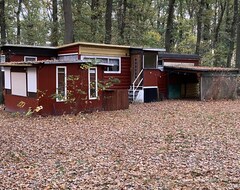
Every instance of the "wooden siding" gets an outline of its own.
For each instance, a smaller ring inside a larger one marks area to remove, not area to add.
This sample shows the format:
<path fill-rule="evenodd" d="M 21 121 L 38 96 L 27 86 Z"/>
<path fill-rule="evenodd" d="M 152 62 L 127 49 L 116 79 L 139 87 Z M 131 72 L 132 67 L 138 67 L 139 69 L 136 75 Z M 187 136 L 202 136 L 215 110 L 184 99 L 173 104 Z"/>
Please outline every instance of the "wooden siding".
<path fill-rule="evenodd" d="M 157 86 L 158 84 L 158 79 L 160 75 L 160 71 L 156 69 L 144 69 L 144 73 L 143 78 L 144 78 L 143 85 L 144 87 L 151 86 Z"/>
<path fill-rule="evenodd" d="M 67 76 L 73 75 L 75 76 L 79 76 L 80 80 L 76 82 L 76 86 L 82 89 L 86 94 L 73 93 L 78 100 L 73 104 L 62 102 L 56 102 L 55 98 L 49 98 L 56 93 L 56 65 L 46 65 L 39 69 L 39 74 L 38 72 L 39 77 L 38 84 L 39 90 L 46 94 L 39 100 L 39 105 L 43 105 L 43 109 L 40 114 L 47 115 L 51 114 L 55 115 L 59 115 L 65 113 L 70 113 L 74 111 L 78 112 L 81 111 L 87 112 L 90 111 L 102 110 L 102 91 L 99 92 L 99 98 L 95 100 L 88 100 L 88 70 L 80 69 L 80 64 L 66 64 L 60 66 L 67 66 Z M 101 80 L 103 79 L 103 71 L 102 67 L 98 67 L 98 79 Z M 68 90 L 70 90 L 70 83 L 68 80 Z"/>
<path fill-rule="evenodd" d="M 129 48 L 106 47 L 92 46 L 86 46 L 82 45 L 79 47 L 79 51 L 81 55 L 85 55 L 98 56 L 103 56 L 120 57 L 124 57 L 129 56 Z"/>
<path fill-rule="evenodd" d="M 30 56 L 26 54 L 27 55 L 11 55 L 7 57 L 6 61 L 9 62 L 17 62 L 24 61 L 24 56 Z M 38 61 L 45 60 L 51 60 L 52 57 L 46 56 L 34 56 L 38 58 L 37 59 Z"/>
<path fill-rule="evenodd" d="M 128 93 L 128 89 L 119 89 L 115 90 L 108 90 L 104 91 L 104 100 L 103 107 L 105 111 L 110 111 L 124 109 L 128 109 L 129 107 Z"/>
<path fill-rule="evenodd" d="M 164 99 L 168 98 L 168 73 L 166 72 L 161 72 L 160 70 L 160 75 L 158 79 L 158 83 L 159 97 L 160 99 Z"/>
<path fill-rule="evenodd" d="M 76 45 L 67 47 L 59 48 L 57 53 L 60 54 L 66 54 L 75 53 L 79 53 L 79 45 Z"/>
<path fill-rule="evenodd" d="M 104 73 L 104 81 L 109 80 L 109 78 L 116 78 L 120 80 L 120 83 L 114 85 L 109 89 L 128 89 L 130 88 L 131 80 L 131 75 L 130 68 L 131 62 L 130 57 L 122 57 L 121 60 L 121 73 Z"/>
<path fill-rule="evenodd" d="M 159 93 L 159 97 L 160 99 L 164 99 L 168 97 L 168 86 L 167 88 L 168 82 L 168 76 L 167 72 L 163 72 L 157 69 L 144 69 L 144 79 L 143 83 L 144 87 L 157 86 L 158 88 Z"/>
<path fill-rule="evenodd" d="M 19 113 L 27 112 L 29 108 L 35 109 L 38 105 L 38 101 L 37 98 L 33 98 L 27 97 L 17 96 L 9 94 L 5 94 L 4 98 L 5 106 L 5 110 L 11 112 L 21 112 Z M 22 107 L 19 107 L 18 105 L 20 102 L 24 102 L 26 104 Z"/>

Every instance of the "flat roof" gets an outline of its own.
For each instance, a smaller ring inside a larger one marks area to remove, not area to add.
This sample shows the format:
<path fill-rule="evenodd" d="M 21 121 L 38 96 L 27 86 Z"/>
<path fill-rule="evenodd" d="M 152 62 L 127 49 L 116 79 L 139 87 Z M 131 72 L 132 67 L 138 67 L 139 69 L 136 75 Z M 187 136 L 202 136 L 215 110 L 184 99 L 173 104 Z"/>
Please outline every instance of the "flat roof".
<path fill-rule="evenodd" d="M 50 49 L 56 49 L 56 47 L 50 46 L 42 46 L 30 45 L 16 44 L 3 44 L 5 45 L 0 45 L 0 49 L 2 47 L 17 47 L 22 48 L 20 47 L 29 48 L 35 48 Z"/>
<path fill-rule="evenodd" d="M 57 47 L 58 49 L 67 47 L 76 45 L 80 45 L 95 46 L 105 47 L 116 48 L 130 48 L 130 46 L 121 45 L 107 44 L 99 43 L 83 42 L 74 42 L 76 43 L 65 44 Z"/>
<path fill-rule="evenodd" d="M 231 68 L 215 67 L 199 66 L 189 66 L 179 65 L 176 65 L 172 66 L 164 66 L 164 69 L 171 70 L 173 70 L 181 72 L 181 71 L 184 72 L 188 71 L 191 72 L 239 72 L 240 70 L 237 68 Z"/>
<path fill-rule="evenodd" d="M 44 60 L 40 61 L 26 61 L 12 62 L 8 62 L 0 63 L 0 66 L 7 67 L 15 66 L 28 67 L 35 65 L 46 64 L 44 65 L 59 64 L 72 64 L 76 63 L 74 64 L 90 63 L 89 61 L 85 60 L 79 60 L 69 61 L 65 60 L 67 61 L 62 60 L 64 61 L 58 60 Z M 114 64 L 103 63 L 99 62 L 100 63 L 92 63 L 92 65 L 101 66 L 114 66 Z"/>
<path fill-rule="evenodd" d="M 173 53 L 161 52 L 158 54 L 159 58 L 167 58 L 182 59 L 200 59 L 200 56 L 196 54 L 187 54 Z"/>

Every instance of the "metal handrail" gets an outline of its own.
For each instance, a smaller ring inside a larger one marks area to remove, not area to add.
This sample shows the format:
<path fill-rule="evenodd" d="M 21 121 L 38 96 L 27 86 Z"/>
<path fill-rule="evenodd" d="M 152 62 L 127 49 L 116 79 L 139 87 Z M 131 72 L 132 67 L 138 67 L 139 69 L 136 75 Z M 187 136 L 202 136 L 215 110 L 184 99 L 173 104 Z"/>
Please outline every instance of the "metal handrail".
<path fill-rule="evenodd" d="M 133 102 L 135 98 L 135 94 L 136 90 L 140 85 L 143 80 L 143 78 L 141 78 L 141 80 L 139 82 L 136 86 L 136 87 L 135 89 L 135 84 L 136 82 L 140 77 L 143 72 L 143 69 L 142 69 L 137 76 L 133 82 L 132 87 L 133 85 Z"/>

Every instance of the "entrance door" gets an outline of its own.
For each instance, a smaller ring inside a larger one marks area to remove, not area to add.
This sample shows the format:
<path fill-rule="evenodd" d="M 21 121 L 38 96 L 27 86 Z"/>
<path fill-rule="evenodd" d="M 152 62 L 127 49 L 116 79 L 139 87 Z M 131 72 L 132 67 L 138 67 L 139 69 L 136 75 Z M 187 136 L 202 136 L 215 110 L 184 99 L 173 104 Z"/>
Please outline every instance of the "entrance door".
<path fill-rule="evenodd" d="M 136 55 L 132 55 L 131 58 L 131 82 L 132 84 L 142 69 L 142 55 L 140 54 L 134 54 Z"/>

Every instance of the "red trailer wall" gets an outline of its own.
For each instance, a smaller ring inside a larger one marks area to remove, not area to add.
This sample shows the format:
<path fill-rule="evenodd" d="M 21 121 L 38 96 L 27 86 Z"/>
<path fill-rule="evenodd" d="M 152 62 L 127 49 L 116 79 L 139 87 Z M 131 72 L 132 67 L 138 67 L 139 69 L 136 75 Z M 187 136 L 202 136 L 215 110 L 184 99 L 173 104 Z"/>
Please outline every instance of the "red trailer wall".
<path fill-rule="evenodd" d="M 5 103 L 5 107 L 6 111 L 15 112 L 19 112 L 21 113 L 26 112 L 30 109 L 29 108 L 35 109 L 38 105 L 38 103 L 37 98 L 24 97 L 20 96 L 13 95 L 9 94 L 5 94 L 4 98 Z M 24 106 L 21 107 L 17 105 L 21 102 L 24 102 Z"/>
<path fill-rule="evenodd" d="M 120 83 L 116 84 L 109 88 L 114 89 L 128 89 L 130 88 L 131 80 L 131 74 L 130 69 L 131 65 L 131 61 L 130 57 L 122 57 L 121 60 L 121 73 L 111 74 L 113 73 L 104 73 L 104 79 L 107 80 L 112 77 L 113 78 L 118 78 L 120 81 Z"/>
<path fill-rule="evenodd" d="M 89 111 L 102 110 L 102 91 L 99 92 L 99 98 L 95 100 L 88 100 L 88 70 L 80 69 L 80 64 L 67 64 L 59 66 L 67 66 L 67 76 L 72 75 L 80 77 L 79 81 L 77 81 L 75 86 L 81 86 L 81 90 L 87 93 L 85 94 L 80 94 L 75 91 L 75 95 L 77 99 L 75 103 L 57 102 L 55 98 L 51 98 L 52 95 L 56 94 L 56 65 L 45 65 L 39 69 L 38 76 L 38 85 L 39 89 L 46 94 L 39 100 L 39 105 L 43 106 L 43 111 L 42 109 L 41 114 L 46 115 L 52 114 L 57 115 L 65 113 L 70 113 L 74 111 L 78 112 L 81 111 Z M 103 71 L 101 67 L 98 67 L 98 79 L 101 80 L 103 79 Z M 68 80 L 68 91 L 70 88 L 70 83 Z"/>
<path fill-rule="evenodd" d="M 11 55 L 10 58 L 9 62 L 15 62 L 24 61 L 24 55 Z M 37 60 L 39 61 L 44 60 L 50 60 L 51 58 L 52 57 L 44 56 L 37 56 Z M 26 54 L 25 56 L 27 56 Z"/>
<path fill-rule="evenodd" d="M 163 72 L 157 69 L 144 69 L 144 78 L 143 83 L 144 87 L 157 86 L 159 86 L 158 87 L 160 98 L 167 98 L 168 90 L 167 86 L 168 84 L 168 76 L 167 72 Z"/>
<path fill-rule="evenodd" d="M 62 54 L 75 53 L 79 53 L 79 45 L 74 45 L 76 46 L 71 46 L 65 47 L 58 49 L 58 54 Z"/>

